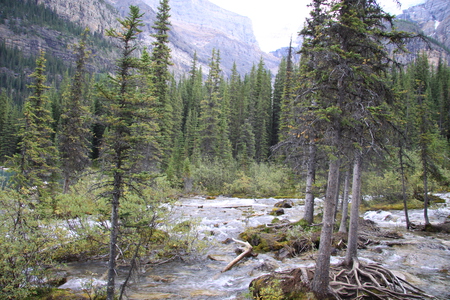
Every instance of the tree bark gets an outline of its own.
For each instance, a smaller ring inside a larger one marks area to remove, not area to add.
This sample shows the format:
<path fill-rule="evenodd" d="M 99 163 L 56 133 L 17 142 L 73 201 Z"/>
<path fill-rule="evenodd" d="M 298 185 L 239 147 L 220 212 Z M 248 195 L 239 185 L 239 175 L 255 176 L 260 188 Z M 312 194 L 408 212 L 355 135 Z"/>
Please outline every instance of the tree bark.
<path fill-rule="evenodd" d="M 115 287 L 116 265 L 117 246 L 119 221 L 119 203 L 121 195 L 121 188 L 123 183 L 121 173 L 116 171 L 114 175 L 114 187 L 112 201 L 111 223 L 109 249 L 108 273 L 107 290 L 107 300 L 114 300 Z"/>
<path fill-rule="evenodd" d="M 338 176 L 337 190 L 336 192 L 335 201 L 336 205 L 335 203 L 334 218 L 335 222 L 336 221 L 337 211 L 338 213 L 339 207 L 339 194 L 341 183 L 341 176 L 340 171 L 339 169 Z"/>
<path fill-rule="evenodd" d="M 343 196 L 342 203 L 342 214 L 340 226 L 339 228 L 339 232 L 343 233 L 347 233 L 347 229 L 348 209 L 348 205 L 349 189 L 350 169 L 348 168 L 345 173 L 344 186 Z"/>
<path fill-rule="evenodd" d="M 428 165 L 426 159 L 427 158 L 423 159 L 423 164 L 424 172 L 423 176 L 424 194 L 424 214 L 425 226 L 431 225 L 430 224 L 430 223 L 428 215 L 428 206 L 429 202 L 428 195 L 428 171 L 427 173 Z"/>
<path fill-rule="evenodd" d="M 362 155 L 357 149 L 356 151 L 353 169 L 352 195 L 351 207 L 350 224 L 348 238 L 348 242 L 345 263 L 349 266 L 353 264 L 353 258 L 357 258 L 358 225 L 359 217 L 359 210 L 361 199 L 361 183 Z"/>
<path fill-rule="evenodd" d="M 400 146 L 399 153 L 400 167 L 402 183 L 402 194 L 404 210 L 405 217 L 406 223 L 406 228 L 408 231 L 411 227 L 411 226 L 409 218 L 407 203 L 406 186 L 405 173 L 403 159 L 403 148 L 401 147 Z"/>
<path fill-rule="evenodd" d="M 314 215 L 314 198 L 313 187 L 315 180 L 316 156 L 317 148 L 315 144 L 310 144 L 309 149 L 306 183 L 305 202 L 305 210 L 304 219 L 309 225 L 313 223 Z"/>
<path fill-rule="evenodd" d="M 335 158 L 330 161 L 326 194 L 324 206 L 323 223 L 320 239 L 320 243 L 314 277 L 310 287 L 318 299 L 325 299 L 329 294 L 329 281 L 330 261 L 334 220 L 334 214 L 336 202 L 336 195 L 338 188 L 338 179 L 340 160 Z"/>

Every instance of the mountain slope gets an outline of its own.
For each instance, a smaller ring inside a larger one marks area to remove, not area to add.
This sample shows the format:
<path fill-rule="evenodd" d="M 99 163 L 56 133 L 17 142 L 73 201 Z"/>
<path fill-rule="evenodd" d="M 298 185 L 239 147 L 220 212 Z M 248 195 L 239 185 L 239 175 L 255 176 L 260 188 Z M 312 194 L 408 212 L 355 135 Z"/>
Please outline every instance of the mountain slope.
<path fill-rule="evenodd" d="M 419 52 L 426 51 L 432 63 L 436 64 L 440 58 L 443 58 L 450 62 L 450 2 L 447 0 L 427 0 L 426 2 L 409 8 L 403 11 L 403 13 L 397 16 L 397 23 L 400 29 L 416 32 L 419 32 L 425 34 L 428 40 L 429 44 L 417 40 L 408 44 L 408 48 L 411 53 L 406 61 L 411 61 Z"/>
<path fill-rule="evenodd" d="M 73 61 L 73 56 L 68 47 L 76 41 L 84 27 L 88 27 L 97 41 L 94 46 L 95 60 L 91 70 L 108 70 L 112 68 L 115 55 L 113 46 L 103 37 L 106 29 L 118 27 L 117 18 L 127 15 L 130 5 L 138 5 L 144 14 L 145 31 L 140 35 L 141 45 L 151 47 L 151 43 L 155 40 L 149 35 L 155 31 L 151 27 L 154 23 L 159 0 L 79 0 L 75 1 L 57 0 L 2 0 L 0 4 L 0 16 L 3 20 L 0 24 L 0 42 L 11 48 L 16 47 L 28 56 L 37 54 L 39 49 L 43 49 L 51 56 L 67 62 Z M 238 70 L 241 74 L 249 73 L 253 65 L 258 63 L 263 56 L 267 67 L 275 71 L 278 67 L 279 59 L 260 50 L 253 33 L 250 20 L 247 18 L 220 8 L 206 0 L 170 0 L 172 29 L 169 33 L 174 64 L 173 71 L 179 75 L 189 70 L 195 52 L 200 64 L 206 73 L 212 49 L 218 49 L 221 53 L 221 66 L 225 74 L 230 74 L 234 61 Z M 61 18 L 66 27 L 72 27 L 78 29 L 70 31 L 55 28 L 47 24 L 39 24 L 28 21 L 26 13 L 17 10 L 14 16 L 2 14 L 3 8 L 21 4 L 23 9 L 23 3 L 34 8 L 37 4 L 53 10 L 52 19 Z"/>
<path fill-rule="evenodd" d="M 206 72 L 212 49 L 220 49 L 221 59 L 221 68 L 229 75 L 235 61 L 238 71 L 242 74 L 249 73 L 253 65 L 258 63 L 261 57 L 265 60 L 266 66 L 275 71 L 279 63 L 279 59 L 260 50 L 253 32 L 250 19 L 224 9 L 206 0 L 169 0 L 172 28 L 170 38 L 173 60 L 178 71 L 188 71 L 192 63 L 193 54 L 196 52 L 200 63 Z M 129 4 L 137 4 L 142 9 L 156 11 L 160 0 L 141 0 L 137 1 L 127 0 L 108 0 L 124 15 Z M 147 38 L 152 31 L 151 26 L 154 21 L 154 16 L 145 16 L 146 29 L 143 33 L 146 45 L 151 44 L 151 38 Z"/>

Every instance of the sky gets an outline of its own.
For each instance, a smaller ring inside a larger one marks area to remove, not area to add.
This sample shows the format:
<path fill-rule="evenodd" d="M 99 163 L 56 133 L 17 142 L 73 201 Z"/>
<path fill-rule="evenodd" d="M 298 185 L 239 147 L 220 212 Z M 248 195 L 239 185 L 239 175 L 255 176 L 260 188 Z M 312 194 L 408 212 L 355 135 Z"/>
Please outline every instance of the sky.
<path fill-rule="evenodd" d="M 228 10 L 250 18 L 252 20 L 254 33 L 262 50 L 268 52 L 276 50 L 282 47 L 287 47 L 291 38 L 295 39 L 300 28 L 303 24 L 306 17 L 309 16 L 309 9 L 307 6 L 311 0 L 218 0 L 208 0 Z M 402 10 L 418 4 L 424 3 L 426 0 L 400 0 L 401 4 L 401 8 L 398 7 L 395 0 L 380 0 L 379 3 L 384 6 L 385 10 L 392 14 L 400 14 Z"/>

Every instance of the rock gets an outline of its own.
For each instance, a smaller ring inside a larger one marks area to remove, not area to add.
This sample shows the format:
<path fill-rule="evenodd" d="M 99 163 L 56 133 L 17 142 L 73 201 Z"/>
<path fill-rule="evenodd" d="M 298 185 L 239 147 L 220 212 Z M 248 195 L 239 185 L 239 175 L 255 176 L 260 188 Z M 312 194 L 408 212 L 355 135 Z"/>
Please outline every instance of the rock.
<path fill-rule="evenodd" d="M 292 208 L 294 204 L 292 200 L 288 200 L 286 199 L 284 200 L 283 200 L 279 202 L 278 202 L 274 205 L 275 207 L 284 208 Z"/>
<path fill-rule="evenodd" d="M 283 208 L 274 208 L 270 213 L 270 215 L 274 215 L 279 216 L 284 214 L 285 213 Z"/>
<path fill-rule="evenodd" d="M 290 258 L 292 257 L 291 253 L 288 249 L 284 248 L 281 249 L 277 252 L 276 257 L 280 260 L 282 260 L 286 258 Z"/>

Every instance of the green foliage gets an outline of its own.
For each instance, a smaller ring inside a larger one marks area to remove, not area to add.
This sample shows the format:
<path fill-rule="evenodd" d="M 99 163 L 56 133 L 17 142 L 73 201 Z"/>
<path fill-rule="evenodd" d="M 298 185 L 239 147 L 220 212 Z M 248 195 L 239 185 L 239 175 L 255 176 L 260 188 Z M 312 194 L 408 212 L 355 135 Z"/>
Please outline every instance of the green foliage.
<path fill-rule="evenodd" d="M 247 170 L 239 170 L 236 174 L 236 179 L 231 183 L 225 183 L 225 190 L 227 194 L 257 197 L 271 197 L 283 194 L 289 191 L 291 187 L 290 176 L 289 170 L 281 166 L 265 163 L 258 163 L 254 162 L 249 166 Z"/>
<path fill-rule="evenodd" d="M 36 193 L 32 190 L 36 189 L 38 197 L 50 192 L 56 179 L 58 152 L 52 141 L 53 130 L 50 126 L 51 122 L 51 115 L 48 109 L 48 97 L 45 91 L 49 88 L 46 84 L 44 51 L 41 54 L 36 61 L 36 66 L 35 70 L 30 76 L 35 82 L 28 87 L 32 90 L 32 93 L 25 103 L 24 110 L 24 120 L 18 135 L 21 140 L 19 144 L 20 152 L 14 155 L 9 162 L 14 172 L 12 180 L 17 190 L 21 190 L 25 194 Z"/>
<path fill-rule="evenodd" d="M 280 284 L 279 280 L 274 280 L 268 285 L 261 287 L 259 291 L 259 295 L 255 298 L 258 300 L 281 300 L 285 299 L 285 296 Z"/>
<path fill-rule="evenodd" d="M 0 205 L 1 209 L 0 220 L 0 245 L 0 296 L 1 299 L 23 299 L 32 294 L 37 287 L 45 286 L 47 280 L 52 279 L 47 266 L 55 265 L 52 259 L 52 250 L 64 241 L 64 231 L 56 227 L 47 220 L 43 218 L 39 211 L 28 205 L 29 201 L 24 195 L 15 191 L 8 189 L 4 189 L 0 195 Z"/>
<path fill-rule="evenodd" d="M 70 84 L 63 93 L 63 100 L 59 122 L 58 135 L 58 145 L 60 150 L 61 162 L 61 167 L 64 178 L 64 191 L 67 191 L 73 180 L 89 165 L 90 161 L 89 157 L 91 134 L 90 129 L 92 117 L 89 108 L 89 88 L 86 67 L 87 60 L 90 52 L 86 50 L 86 36 L 89 30 L 86 30 L 82 36 L 82 38 L 78 45 L 75 45 L 75 53 L 77 58 L 75 74 Z"/>
<path fill-rule="evenodd" d="M 191 174 L 193 182 L 194 189 L 198 192 L 205 192 L 209 194 L 216 195 L 222 193 L 224 190 L 224 186 L 226 183 L 230 183 L 234 180 L 236 172 L 236 164 L 232 163 L 226 163 L 219 160 L 210 161 L 206 160 L 201 160 L 196 164 L 192 166 L 191 170 Z"/>

